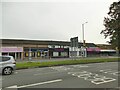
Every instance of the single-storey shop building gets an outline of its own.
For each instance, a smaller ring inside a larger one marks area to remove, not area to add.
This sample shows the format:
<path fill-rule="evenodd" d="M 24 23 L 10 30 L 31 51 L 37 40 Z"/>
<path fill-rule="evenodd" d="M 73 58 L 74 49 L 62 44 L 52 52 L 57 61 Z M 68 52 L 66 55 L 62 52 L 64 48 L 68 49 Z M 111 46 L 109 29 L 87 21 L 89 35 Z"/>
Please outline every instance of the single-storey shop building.
<path fill-rule="evenodd" d="M 73 52 L 71 49 L 70 42 L 71 41 L 57 41 L 41 40 L 30 40 L 14 39 L 1 39 L 2 43 L 2 46 L 0 48 L 1 55 L 10 55 L 14 56 L 15 59 L 19 59 L 23 60 L 31 58 L 33 59 L 50 58 L 66 58 L 71 57 L 71 52 Z M 88 56 L 95 54 L 99 54 L 100 53 L 100 49 L 93 43 L 86 43 L 87 51 Z M 78 45 L 77 49 L 74 52 L 78 52 L 77 56 L 81 56 L 82 55 L 81 48 L 83 45 L 84 44 L 79 42 Z"/>

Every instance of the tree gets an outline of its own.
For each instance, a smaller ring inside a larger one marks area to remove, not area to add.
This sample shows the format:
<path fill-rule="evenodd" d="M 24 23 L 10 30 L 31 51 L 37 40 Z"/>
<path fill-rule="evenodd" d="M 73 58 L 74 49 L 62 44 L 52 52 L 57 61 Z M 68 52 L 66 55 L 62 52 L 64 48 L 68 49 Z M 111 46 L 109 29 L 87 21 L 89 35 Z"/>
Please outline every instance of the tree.
<path fill-rule="evenodd" d="M 102 29 L 101 34 L 104 34 L 105 38 L 109 37 L 110 39 L 109 43 L 115 48 L 117 48 L 120 52 L 120 1 L 116 2 L 112 2 L 114 3 L 110 5 L 109 12 L 108 13 L 108 17 L 106 17 L 104 18 L 104 22 L 105 30 L 103 30 Z"/>

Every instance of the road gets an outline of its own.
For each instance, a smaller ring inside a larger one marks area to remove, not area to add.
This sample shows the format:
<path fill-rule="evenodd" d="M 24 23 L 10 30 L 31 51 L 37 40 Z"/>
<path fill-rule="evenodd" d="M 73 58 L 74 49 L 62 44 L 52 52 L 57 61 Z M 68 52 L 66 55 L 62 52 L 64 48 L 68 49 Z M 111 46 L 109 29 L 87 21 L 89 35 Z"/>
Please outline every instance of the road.
<path fill-rule="evenodd" d="M 3 90 L 7 88 L 118 88 L 118 77 L 120 74 L 120 73 L 118 70 L 118 63 L 116 62 L 104 62 L 106 63 L 102 63 L 86 64 L 71 65 L 57 66 L 52 67 L 38 68 L 28 69 L 20 70 L 16 70 L 14 74 L 5 76 L 2 76 L 2 86 Z"/>

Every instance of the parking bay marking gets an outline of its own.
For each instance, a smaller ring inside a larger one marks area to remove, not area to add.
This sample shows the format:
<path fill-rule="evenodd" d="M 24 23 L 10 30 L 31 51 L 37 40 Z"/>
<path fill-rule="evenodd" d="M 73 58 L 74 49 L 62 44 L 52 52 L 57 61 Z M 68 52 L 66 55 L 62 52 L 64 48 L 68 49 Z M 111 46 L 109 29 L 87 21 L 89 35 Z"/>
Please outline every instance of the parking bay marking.
<path fill-rule="evenodd" d="M 15 85 L 7 87 L 8 88 L 23 88 L 33 86 L 45 84 L 53 83 L 62 81 L 62 79 L 56 79 L 58 80 L 53 80 L 44 82 L 32 84 L 20 86 Z"/>

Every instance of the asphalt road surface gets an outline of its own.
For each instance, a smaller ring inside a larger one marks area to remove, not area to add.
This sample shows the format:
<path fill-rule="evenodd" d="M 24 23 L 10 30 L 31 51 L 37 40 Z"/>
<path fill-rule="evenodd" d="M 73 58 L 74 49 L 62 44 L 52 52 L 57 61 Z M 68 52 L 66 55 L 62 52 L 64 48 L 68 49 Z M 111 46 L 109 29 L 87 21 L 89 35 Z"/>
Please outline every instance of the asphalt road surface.
<path fill-rule="evenodd" d="M 16 70 L 14 74 L 5 76 L 2 76 L 2 87 L 3 89 L 10 88 L 119 88 L 118 79 L 119 74 L 120 76 L 120 71 L 118 71 L 118 63 L 116 62 L 106 62 L 104 63 L 83 64 L 73 65 L 58 66 L 50 67 L 40 68 L 26 69 L 20 70 Z"/>

